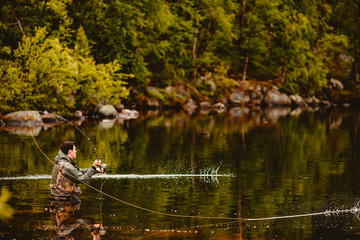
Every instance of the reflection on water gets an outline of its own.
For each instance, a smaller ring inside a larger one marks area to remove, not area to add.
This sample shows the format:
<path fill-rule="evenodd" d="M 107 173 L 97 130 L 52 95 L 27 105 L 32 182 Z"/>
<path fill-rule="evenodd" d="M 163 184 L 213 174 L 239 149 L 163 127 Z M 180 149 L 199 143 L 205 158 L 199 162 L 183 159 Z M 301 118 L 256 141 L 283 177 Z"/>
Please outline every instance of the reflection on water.
<path fill-rule="evenodd" d="M 105 234 L 106 232 L 101 223 L 95 223 L 93 219 L 85 216 L 80 216 L 79 211 L 81 202 L 61 201 L 51 201 L 50 212 L 56 239 L 78 239 L 76 234 L 76 230 L 81 229 L 88 229 L 93 239 L 100 239 L 100 236 Z"/>
<path fill-rule="evenodd" d="M 180 218 L 160 215 L 123 204 L 84 186 L 81 207 L 74 212 L 81 220 L 72 219 L 77 230 L 71 231 L 78 238 L 93 239 L 91 224 L 102 224 L 96 236 L 101 238 L 186 239 L 333 239 L 356 238 L 360 228 L 356 207 L 360 197 L 360 147 L 360 115 L 358 111 L 331 109 L 313 112 L 287 109 L 265 110 L 251 110 L 244 108 L 236 108 L 228 112 L 193 115 L 169 112 L 144 114 L 138 118 L 121 123 L 109 121 L 85 121 L 78 125 L 94 144 L 101 159 L 108 164 L 107 175 L 99 175 L 90 180 L 91 185 L 118 199 L 155 211 L 169 214 L 195 216 L 191 218 Z M 9 222 L 0 224 L 1 233 L 7 238 L 51 238 L 53 234 L 53 212 L 50 201 L 49 181 L 52 164 L 41 154 L 28 134 L 14 134 L 7 128 L 0 132 L 0 151 L 2 158 L 0 169 L 0 184 L 7 187 L 13 195 L 9 203 L 15 210 L 13 217 Z M 67 122 L 53 127 L 42 128 L 35 137 L 42 150 L 52 159 L 56 156 L 59 144 L 64 140 L 73 139 L 78 147 L 78 165 L 84 168 L 89 166 L 96 157 L 87 139 Z M 258 221 L 235 221 L 228 218 L 254 219 Z M 196 216 L 220 217 L 225 219 L 201 219 Z"/>

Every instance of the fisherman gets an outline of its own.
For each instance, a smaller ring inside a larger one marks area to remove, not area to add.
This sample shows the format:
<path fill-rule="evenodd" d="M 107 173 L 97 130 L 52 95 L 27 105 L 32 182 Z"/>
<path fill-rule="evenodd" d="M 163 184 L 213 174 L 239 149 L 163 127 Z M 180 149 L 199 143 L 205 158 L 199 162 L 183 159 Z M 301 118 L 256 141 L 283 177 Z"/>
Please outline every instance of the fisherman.
<path fill-rule="evenodd" d="M 88 182 L 93 175 L 98 172 L 102 173 L 103 171 L 100 166 L 101 166 L 101 160 L 96 159 L 91 167 L 87 169 L 81 169 L 77 167 L 74 161 L 76 157 L 76 147 L 73 141 L 64 141 L 60 146 L 60 150 L 55 158 L 55 162 L 52 173 L 52 178 L 50 186 L 51 188 L 51 193 L 53 200 L 73 201 L 77 202 L 81 201 L 78 198 L 81 193 L 79 183 L 84 183 Z"/>

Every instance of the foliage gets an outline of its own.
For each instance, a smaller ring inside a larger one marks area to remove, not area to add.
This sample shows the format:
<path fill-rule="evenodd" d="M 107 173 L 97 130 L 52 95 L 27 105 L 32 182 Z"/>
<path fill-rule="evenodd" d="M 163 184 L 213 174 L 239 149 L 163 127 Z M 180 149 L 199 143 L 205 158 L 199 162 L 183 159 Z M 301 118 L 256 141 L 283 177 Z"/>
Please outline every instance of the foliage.
<path fill-rule="evenodd" d="M 52 38 L 48 37 L 45 28 L 38 28 L 34 37 L 24 37 L 20 45 L 14 52 L 14 62 L 4 61 L 1 64 L 1 79 L 2 79 L 0 91 L 1 108 L 7 111 L 13 110 L 38 109 L 44 109 L 68 114 L 76 108 L 92 103 L 96 104 L 102 100 L 107 100 L 112 103 L 116 104 L 123 98 L 127 97 L 127 90 L 123 87 L 124 83 L 122 80 L 126 75 L 120 73 L 121 67 L 116 61 L 108 64 L 100 64 L 96 65 L 90 57 L 84 57 L 80 55 L 86 53 L 86 48 L 81 48 L 79 44 L 76 52 L 62 45 L 58 38 Z"/>
<path fill-rule="evenodd" d="M 12 217 L 13 213 L 14 213 L 14 209 L 10 206 L 8 204 L 9 199 L 10 201 L 11 194 L 6 188 L 2 188 L 1 190 L 0 201 L 0 220 L 4 221 Z"/>
<path fill-rule="evenodd" d="M 42 0 L 36 1 L 4 0 L 0 5 L 0 81 L 2 93 L 9 91 L 9 95 L 1 98 L 1 109 L 6 111 L 32 107 L 39 108 L 66 110 L 95 104 L 100 101 L 119 102 L 127 96 L 127 91 L 123 88 L 126 81 L 128 88 L 133 88 L 143 93 L 148 85 L 163 88 L 170 85 L 193 84 L 209 73 L 215 74 L 217 67 L 222 66 L 228 70 L 225 79 L 276 80 L 283 89 L 289 92 L 310 96 L 316 94 L 326 84 L 328 79 L 336 77 L 352 89 L 360 88 L 359 80 L 360 70 L 359 29 L 359 0 L 334 1 L 254 0 L 246 1 L 224 0 L 189 0 L 177 1 L 157 0 L 153 1 L 145 0 L 126 1 L 122 0 Z M 204 85 L 198 85 L 199 89 L 206 90 L 210 86 Z M 347 56 L 347 63 L 340 59 L 340 55 Z"/>

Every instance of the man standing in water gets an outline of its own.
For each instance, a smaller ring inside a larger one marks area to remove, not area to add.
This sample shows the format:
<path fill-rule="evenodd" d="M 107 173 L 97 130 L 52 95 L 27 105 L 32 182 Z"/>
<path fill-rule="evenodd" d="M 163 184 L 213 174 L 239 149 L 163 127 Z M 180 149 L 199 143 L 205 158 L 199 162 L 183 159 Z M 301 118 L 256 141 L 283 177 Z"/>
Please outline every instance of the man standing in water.
<path fill-rule="evenodd" d="M 77 167 L 74 161 L 76 157 L 76 147 L 73 141 L 64 141 L 60 146 L 60 150 L 55 158 L 55 162 L 52 173 L 52 178 L 50 186 L 51 188 L 51 193 L 53 200 L 80 201 L 78 198 L 81 193 L 79 183 L 84 183 L 88 182 L 93 175 L 97 172 L 102 172 L 100 167 L 101 163 L 101 160 L 95 160 L 93 164 L 90 168 L 86 169 L 81 169 Z"/>

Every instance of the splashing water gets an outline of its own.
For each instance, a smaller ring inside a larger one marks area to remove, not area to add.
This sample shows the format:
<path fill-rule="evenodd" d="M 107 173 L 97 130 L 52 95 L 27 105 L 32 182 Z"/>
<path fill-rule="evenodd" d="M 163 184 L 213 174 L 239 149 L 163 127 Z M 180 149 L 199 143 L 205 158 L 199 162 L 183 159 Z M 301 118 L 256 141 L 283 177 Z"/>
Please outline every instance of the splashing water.
<path fill-rule="evenodd" d="M 214 177 L 213 175 L 195 174 L 143 174 L 145 175 L 139 174 L 99 174 L 92 177 L 93 178 L 117 179 L 141 179 L 162 178 L 174 178 L 195 177 L 201 177 L 199 178 L 208 177 Z M 51 179 L 51 175 L 25 175 L 27 176 L 7 177 L 0 177 L 0 181 L 3 180 L 9 180 L 7 181 L 16 180 L 34 180 Z M 229 174 L 216 174 L 217 177 L 234 177 L 233 175 Z"/>

